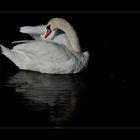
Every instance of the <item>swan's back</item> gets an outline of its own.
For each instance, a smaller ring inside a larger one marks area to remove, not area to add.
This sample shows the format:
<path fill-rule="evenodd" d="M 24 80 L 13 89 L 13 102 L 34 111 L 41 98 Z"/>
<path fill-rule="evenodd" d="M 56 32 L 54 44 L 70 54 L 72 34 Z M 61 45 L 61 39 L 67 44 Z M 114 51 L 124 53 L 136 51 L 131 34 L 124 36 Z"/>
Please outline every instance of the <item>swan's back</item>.
<path fill-rule="evenodd" d="M 27 70 L 31 70 L 38 71 L 44 73 L 58 73 L 56 74 L 76 73 L 80 71 L 86 64 L 85 63 L 85 55 L 78 53 L 73 52 L 67 49 L 64 45 L 56 43 L 40 41 L 32 41 L 34 42 L 25 43 L 16 45 L 13 49 L 12 51 L 13 55 L 10 59 L 14 62 L 16 63 L 19 68 Z M 17 60 L 16 58 L 17 56 Z"/>
<path fill-rule="evenodd" d="M 52 61 L 56 62 L 60 61 L 63 62 L 67 61 L 72 56 L 72 52 L 65 48 L 65 46 L 57 43 L 46 41 L 48 42 L 40 41 L 32 41 L 34 42 L 25 43 L 16 45 L 13 49 L 13 51 L 18 52 L 25 52 L 26 54 L 31 53 L 29 54 L 34 55 L 35 59 L 36 59 L 40 60 L 38 59 L 54 62 Z"/>

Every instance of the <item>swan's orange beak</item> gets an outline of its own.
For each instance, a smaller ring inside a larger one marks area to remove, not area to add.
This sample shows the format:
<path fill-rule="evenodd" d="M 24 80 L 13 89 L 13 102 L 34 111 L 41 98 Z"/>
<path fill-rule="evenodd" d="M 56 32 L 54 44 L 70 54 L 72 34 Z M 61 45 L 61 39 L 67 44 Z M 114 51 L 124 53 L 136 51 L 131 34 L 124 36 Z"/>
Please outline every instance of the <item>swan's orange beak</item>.
<path fill-rule="evenodd" d="M 52 31 L 51 29 L 47 29 L 47 31 L 45 33 L 45 38 L 47 38 Z"/>

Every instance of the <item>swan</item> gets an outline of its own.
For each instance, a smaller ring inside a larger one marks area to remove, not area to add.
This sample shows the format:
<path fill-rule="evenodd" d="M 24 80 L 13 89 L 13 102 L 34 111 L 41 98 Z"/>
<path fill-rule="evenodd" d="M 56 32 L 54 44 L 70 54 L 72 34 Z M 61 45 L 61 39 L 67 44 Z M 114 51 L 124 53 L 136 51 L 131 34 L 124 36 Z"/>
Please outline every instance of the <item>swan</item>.
<path fill-rule="evenodd" d="M 67 74 L 78 73 L 85 69 L 87 67 L 89 59 L 89 53 L 90 52 L 86 51 L 82 53 L 78 37 L 76 32 L 70 23 L 64 19 L 60 18 L 52 18 L 47 24 L 47 26 L 45 26 L 33 27 L 37 29 L 33 33 L 33 30 L 28 30 L 32 28 L 30 27 L 22 27 L 20 31 L 24 33 L 28 33 L 33 36 L 35 40 L 18 42 L 21 43 L 16 45 L 11 49 L 4 47 L 6 46 L 0 45 L 3 56 L 4 55 L 9 58 L 12 62 L 14 62 L 17 67 L 22 70 L 26 70 L 35 71 L 42 73 L 55 74 Z M 57 31 L 61 31 L 61 33 L 64 33 L 63 36 L 58 34 L 56 36 Z M 62 38 L 62 43 L 61 41 Z"/>

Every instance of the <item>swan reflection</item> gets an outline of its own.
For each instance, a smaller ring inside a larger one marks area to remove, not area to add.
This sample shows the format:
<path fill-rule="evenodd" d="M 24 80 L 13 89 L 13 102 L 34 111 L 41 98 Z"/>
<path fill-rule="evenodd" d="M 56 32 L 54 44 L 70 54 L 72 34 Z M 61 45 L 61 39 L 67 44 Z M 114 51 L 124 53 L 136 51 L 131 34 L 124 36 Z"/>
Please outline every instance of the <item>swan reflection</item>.
<path fill-rule="evenodd" d="M 32 111 L 38 111 L 45 110 L 49 112 L 49 117 L 51 121 L 64 121 L 69 119 L 73 114 L 80 96 L 79 95 L 79 94 L 84 92 L 86 88 L 86 85 L 85 85 L 81 75 L 56 75 L 42 74 L 34 72 L 24 71 L 19 71 L 19 72 L 12 76 L 6 81 L 6 85 L 14 88 L 17 94 L 19 94 L 20 98 L 24 98 L 24 104 L 26 105 L 27 109 L 29 109 Z"/>

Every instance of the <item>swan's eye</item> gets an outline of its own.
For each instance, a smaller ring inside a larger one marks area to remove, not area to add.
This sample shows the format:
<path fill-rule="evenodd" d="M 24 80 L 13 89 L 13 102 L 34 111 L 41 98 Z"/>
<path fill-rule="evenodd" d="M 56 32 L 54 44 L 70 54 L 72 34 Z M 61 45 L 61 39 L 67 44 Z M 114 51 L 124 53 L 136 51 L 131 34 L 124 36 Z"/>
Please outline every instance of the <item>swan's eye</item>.
<path fill-rule="evenodd" d="M 50 29 L 51 24 L 50 26 L 49 24 L 46 28 L 46 29 Z"/>

